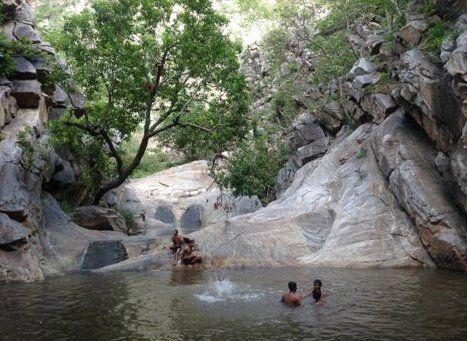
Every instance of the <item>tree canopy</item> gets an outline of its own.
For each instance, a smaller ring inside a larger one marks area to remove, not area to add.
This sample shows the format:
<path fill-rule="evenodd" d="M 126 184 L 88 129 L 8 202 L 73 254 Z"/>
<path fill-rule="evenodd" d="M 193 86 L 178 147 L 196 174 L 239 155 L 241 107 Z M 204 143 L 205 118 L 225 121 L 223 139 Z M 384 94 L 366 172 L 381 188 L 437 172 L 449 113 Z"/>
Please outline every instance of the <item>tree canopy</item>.
<path fill-rule="evenodd" d="M 182 149 L 190 141 L 190 148 L 200 148 L 218 154 L 245 134 L 246 128 L 246 114 L 248 107 L 248 97 L 244 79 L 238 72 L 238 54 L 240 47 L 229 40 L 223 32 L 226 19 L 214 11 L 210 0 L 95 0 L 89 9 L 67 18 L 54 44 L 72 66 L 72 76 L 84 92 L 88 101 L 85 113 L 80 118 L 69 112 L 60 119 L 69 131 L 61 130 L 70 137 L 70 131 L 81 131 L 70 138 L 85 147 L 91 140 L 105 146 L 103 159 L 109 161 L 106 167 L 99 168 L 103 181 L 93 199 L 96 204 L 107 191 L 120 185 L 137 167 L 147 148 L 149 139 L 164 135 L 164 140 Z M 122 159 L 119 141 L 127 139 L 140 126 L 143 131 L 139 146 L 134 158 L 128 164 Z"/>

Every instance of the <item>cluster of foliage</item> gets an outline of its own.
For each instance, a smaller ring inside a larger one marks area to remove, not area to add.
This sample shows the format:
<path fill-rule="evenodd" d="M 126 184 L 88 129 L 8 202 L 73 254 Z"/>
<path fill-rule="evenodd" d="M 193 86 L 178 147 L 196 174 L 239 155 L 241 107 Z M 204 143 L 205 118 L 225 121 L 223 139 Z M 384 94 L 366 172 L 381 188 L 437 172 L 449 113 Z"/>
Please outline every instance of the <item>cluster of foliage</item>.
<path fill-rule="evenodd" d="M 162 148 L 156 146 L 152 147 L 148 147 L 138 166 L 128 178 L 139 178 L 154 174 L 165 169 L 179 165 L 187 161 L 186 158 L 182 156 L 174 157 L 172 153 L 170 154 Z M 138 131 L 132 135 L 130 139 L 124 141 L 121 146 L 122 159 L 125 164 L 129 164 L 136 154 L 137 154 L 139 145 L 138 142 L 140 141 L 142 133 Z"/>
<path fill-rule="evenodd" d="M 244 141 L 240 144 L 238 149 L 226 160 L 226 165 L 224 169 L 214 173 L 214 177 L 221 186 L 232 189 L 234 195 L 258 196 L 264 205 L 275 199 L 275 178 L 278 172 L 282 167 L 287 157 L 288 150 L 284 143 L 280 143 L 270 140 L 264 135 L 260 135 L 249 141 Z"/>
<path fill-rule="evenodd" d="M 96 183 L 102 183 L 92 199 L 95 204 L 109 190 L 122 184 L 140 164 L 150 139 L 158 137 L 162 143 L 169 143 L 194 155 L 198 153 L 217 154 L 227 149 L 246 133 L 247 123 L 245 116 L 249 103 L 244 77 L 238 74 L 238 54 L 240 47 L 229 40 L 222 30 L 228 20 L 215 12 L 209 0 L 171 0 L 155 2 L 151 0 L 95 0 L 90 8 L 77 15 L 66 18 L 63 28 L 53 42 L 70 63 L 73 69 L 73 78 L 83 89 L 88 100 L 85 114 L 79 117 L 69 114 L 63 116 L 54 129 L 57 138 L 71 146 L 74 153 L 87 152 L 94 158 L 96 167 L 91 174 Z M 142 132 L 135 157 L 130 160 L 125 159 L 124 144 L 115 141 L 128 141 L 139 127 Z"/>
<path fill-rule="evenodd" d="M 327 12 L 326 16 L 318 21 L 316 26 L 321 34 L 329 34 L 344 29 L 350 29 L 352 23 L 357 19 L 369 13 L 386 17 L 386 20 L 394 20 L 398 17 L 402 17 L 408 0 L 317 0 L 316 3 L 318 7 Z"/>
<path fill-rule="evenodd" d="M 19 55 L 29 58 L 39 57 L 42 54 L 36 50 L 32 45 L 30 41 L 24 39 L 18 40 L 9 40 L 3 32 L 0 32 L 0 77 L 5 77 L 9 75 L 14 71 L 16 64 L 15 57 Z"/>
<path fill-rule="evenodd" d="M 42 31 L 50 29 L 52 30 L 60 28 L 63 24 L 65 15 L 70 13 L 71 8 L 72 8 L 81 2 L 80 0 L 64 0 L 58 1 L 44 0 L 40 0 L 34 3 L 34 15 L 35 21 Z"/>
<path fill-rule="evenodd" d="M 334 32 L 328 36 L 322 35 L 317 35 L 309 44 L 309 48 L 314 54 L 314 58 L 313 62 L 314 70 L 312 76 L 312 83 L 326 83 L 333 79 L 335 79 L 344 75 L 349 71 L 357 59 L 357 57 L 353 52 L 346 39 L 346 32 L 341 30 L 341 31 Z"/>
<path fill-rule="evenodd" d="M 448 33 L 448 29 L 446 25 L 443 21 L 439 21 L 431 24 L 428 28 L 424 35 L 424 47 L 430 50 L 438 50 L 440 47 L 444 39 Z"/>

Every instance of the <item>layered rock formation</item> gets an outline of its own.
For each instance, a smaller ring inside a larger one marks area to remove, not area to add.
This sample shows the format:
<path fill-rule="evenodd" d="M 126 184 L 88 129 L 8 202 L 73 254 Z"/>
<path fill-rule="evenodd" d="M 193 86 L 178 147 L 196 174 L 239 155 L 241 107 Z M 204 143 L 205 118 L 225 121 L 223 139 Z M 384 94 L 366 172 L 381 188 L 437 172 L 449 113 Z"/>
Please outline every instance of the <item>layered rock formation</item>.
<path fill-rule="evenodd" d="M 75 179 L 71 164 L 57 155 L 48 142 L 48 138 L 44 125 L 50 116 L 55 117 L 68 108 L 77 112 L 83 109 L 83 97 L 79 94 L 68 94 L 58 87 L 50 89 L 44 83 L 48 73 L 45 57 L 39 54 L 34 58 L 16 57 L 16 68 L 9 78 L 0 80 L 0 278 L 0 282 L 41 280 L 46 276 L 81 270 L 85 258 L 91 266 L 100 255 L 86 252 L 91 242 L 118 242 L 126 247 L 126 254 L 130 256 L 140 255 L 156 245 L 156 241 L 150 238 L 130 237 L 122 233 L 110 231 L 102 232 L 87 230 L 73 223 L 67 215 L 63 213 L 54 198 L 42 188 L 64 187 Z M 31 12 L 28 2 L 21 0 L 12 1 L 4 0 L 2 9 L 6 19 L 2 27 L 4 33 L 9 40 L 25 39 L 30 41 L 33 48 L 48 54 L 54 54 L 53 48 L 42 40 L 32 21 Z M 118 249 L 111 244 L 104 244 L 111 255 L 117 253 Z"/>

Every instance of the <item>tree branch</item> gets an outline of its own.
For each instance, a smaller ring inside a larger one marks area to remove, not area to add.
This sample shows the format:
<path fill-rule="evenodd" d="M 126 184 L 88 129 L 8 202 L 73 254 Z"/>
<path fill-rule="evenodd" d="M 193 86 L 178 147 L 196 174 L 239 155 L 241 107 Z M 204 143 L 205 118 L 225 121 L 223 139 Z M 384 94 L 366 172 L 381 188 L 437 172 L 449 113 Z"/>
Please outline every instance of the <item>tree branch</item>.
<path fill-rule="evenodd" d="M 123 175 L 123 162 L 115 147 L 113 142 L 109 135 L 108 136 L 107 132 L 103 131 L 101 134 L 104 139 L 109 147 L 111 153 L 117 163 L 117 171 L 120 177 Z"/>
<path fill-rule="evenodd" d="M 92 136 L 98 136 L 101 134 L 100 130 L 87 124 L 83 124 L 76 122 L 66 121 L 65 120 L 64 125 L 71 127 L 76 127 L 87 132 Z"/>

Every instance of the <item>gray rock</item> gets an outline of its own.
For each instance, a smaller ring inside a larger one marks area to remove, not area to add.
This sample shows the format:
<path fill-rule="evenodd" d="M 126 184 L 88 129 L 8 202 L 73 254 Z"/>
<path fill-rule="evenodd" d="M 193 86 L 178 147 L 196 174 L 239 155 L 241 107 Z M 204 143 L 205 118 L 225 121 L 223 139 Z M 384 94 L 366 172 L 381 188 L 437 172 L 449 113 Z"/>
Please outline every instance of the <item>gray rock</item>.
<path fill-rule="evenodd" d="M 358 76 L 374 73 L 376 72 L 376 66 L 365 58 L 360 58 L 354 65 L 350 71 L 348 75 L 348 79 L 351 80 Z"/>
<path fill-rule="evenodd" d="M 60 86 L 56 85 L 55 84 L 55 89 L 52 96 L 53 106 L 59 108 L 68 108 L 71 102 L 70 99 L 68 95 Z"/>
<path fill-rule="evenodd" d="M 308 163 L 298 171 L 291 186 L 281 195 L 280 199 L 251 214 L 235 217 L 209 226 L 192 235 L 200 246 L 205 264 L 219 266 L 253 265 L 258 266 L 289 266 L 295 264 L 314 266 L 376 266 L 380 267 L 395 266 L 434 266 L 420 244 L 415 228 L 390 192 L 386 181 L 377 170 L 378 166 L 370 149 L 366 157 L 357 157 L 356 154 L 371 132 L 371 125 L 363 125 L 319 160 Z"/>
<path fill-rule="evenodd" d="M 467 82 L 467 31 L 457 39 L 457 46 L 455 50 L 451 54 L 445 66 L 446 69 L 452 76 L 461 78 L 463 81 Z"/>
<path fill-rule="evenodd" d="M 386 117 L 395 111 L 398 107 L 391 96 L 386 94 L 373 94 L 364 97 L 361 103 L 361 108 L 373 117 L 375 122 L 382 123 Z"/>
<path fill-rule="evenodd" d="M 74 92 L 68 95 L 71 101 L 71 103 L 74 109 L 75 114 L 79 117 L 84 113 L 85 109 L 86 100 L 83 94 L 79 92 Z"/>
<path fill-rule="evenodd" d="M 91 270 L 100 268 L 127 260 L 128 258 L 127 250 L 121 241 L 96 241 L 89 244 L 89 246 L 86 251 L 81 270 Z"/>
<path fill-rule="evenodd" d="M 48 43 L 38 43 L 40 44 L 35 44 L 35 48 L 40 51 L 44 52 L 51 55 L 55 55 L 56 52 L 54 48 Z"/>
<path fill-rule="evenodd" d="M 316 118 L 308 112 L 306 112 L 300 116 L 299 119 L 294 122 L 293 127 L 294 131 L 293 135 L 291 139 L 291 144 L 293 148 L 301 147 L 326 136 L 323 130 L 320 125 L 316 122 Z"/>
<path fill-rule="evenodd" d="M 278 198 L 289 188 L 293 181 L 295 173 L 298 171 L 299 167 L 296 163 L 293 157 L 288 160 L 286 164 L 278 173 L 276 177 L 276 197 Z"/>
<path fill-rule="evenodd" d="M 11 121 L 16 115 L 18 110 L 16 100 L 14 97 L 10 96 L 11 90 L 11 86 L 0 86 L 0 128 L 1 128 Z"/>
<path fill-rule="evenodd" d="M 329 143 L 329 137 L 324 137 L 319 140 L 313 142 L 305 146 L 299 148 L 296 153 L 294 157 L 298 166 L 302 167 L 309 162 L 324 155 L 328 149 Z"/>
<path fill-rule="evenodd" d="M 13 82 L 13 86 L 11 94 L 15 97 L 17 103 L 20 108 L 38 108 L 40 103 L 41 95 L 41 84 L 36 80 L 17 80 Z"/>
<path fill-rule="evenodd" d="M 378 83 L 381 77 L 382 76 L 378 73 L 370 73 L 372 74 L 367 74 L 355 77 L 352 83 L 353 87 L 357 89 L 362 89 L 370 85 L 372 85 Z M 354 94 L 354 92 L 351 93 Z"/>
<path fill-rule="evenodd" d="M 40 177 L 24 169 L 21 164 L 21 150 L 11 140 L 3 140 L 0 145 L 0 179 L 2 179 L 2 186 L 0 186 L 0 212 L 7 214 L 10 218 L 19 222 L 27 222 L 33 226 L 39 223 L 40 217 L 37 216 L 37 212 L 40 212 L 40 203 L 36 202 L 39 198 L 41 185 Z"/>
<path fill-rule="evenodd" d="M 53 180 L 56 182 L 63 184 L 69 184 L 74 182 L 75 180 L 75 175 L 72 167 L 69 161 L 65 160 L 61 158 L 57 158 L 55 165 L 55 170 L 53 176 Z"/>
<path fill-rule="evenodd" d="M 12 76 L 12 79 L 23 80 L 32 80 L 37 79 L 37 73 L 35 68 L 34 67 L 26 58 L 22 57 L 17 57 L 15 58 L 16 62 L 16 65 L 15 70 Z"/>
<path fill-rule="evenodd" d="M 452 52 L 455 48 L 456 45 L 454 39 L 453 41 L 452 37 L 448 36 L 443 41 L 441 45 L 441 50 L 440 57 L 442 62 L 445 63 L 449 60 L 450 57 Z"/>
<path fill-rule="evenodd" d="M 454 29 L 458 31 L 458 32 L 462 32 L 467 30 L 467 13 L 465 13 L 460 16 L 459 17 L 455 24 Z"/>
<path fill-rule="evenodd" d="M 10 219 L 6 214 L 0 213 L 0 250 L 13 251 L 17 250 L 28 243 L 28 231 L 20 224 Z"/>
<path fill-rule="evenodd" d="M 419 20 L 414 20 L 410 21 L 399 31 L 399 35 L 406 45 L 412 47 L 419 43 L 424 31 L 429 27 L 425 19 L 421 19 Z"/>
<path fill-rule="evenodd" d="M 438 152 L 438 153 L 435 160 L 435 164 L 438 171 L 442 176 L 447 175 L 451 173 L 450 159 L 447 155 L 441 152 Z"/>
<path fill-rule="evenodd" d="M 36 58 L 31 58 L 30 61 L 37 73 L 37 80 L 43 84 L 45 83 L 50 72 L 50 69 L 45 59 L 40 57 Z"/>
<path fill-rule="evenodd" d="M 110 230 L 122 232 L 127 233 L 127 227 L 124 219 L 116 210 L 95 206 L 89 205 L 76 208 L 71 216 L 72 221 L 78 225 L 88 229 L 97 230 Z"/>
<path fill-rule="evenodd" d="M 198 205 L 190 205 L 183 213 L 181 217 L 180 223 L 180 227 L 185 234 L 194 232 L 199 230 L 202 226 L 203 216 L 204 210 L 202 206 Z"/>
<path fill-rule="evenodd" d="M 344 112 L 342 106 L 339 101 L 333 101 L 325 106 L 323 110 L 318 110 L 314 113 L 320 122 L 325 128 L 331 132 L 337 132 L 342 124 L 342 120 L 344 116 Z"/>
<path fill-rule="evenodd" d="M 228 192 L 221 192 L 209 174 L 209 167 L 207 161 L 198 161 L 175 167 L 144 178 L 134 179 L 121 187 L 117 193 L 118 200 L 117 207 L 126 209 L 136 217 L 145 217 L 145 220 L 139 220 L 140 229 L 149 236 L 156 236 L 167 235 L 174 228 L 182 228 L 181 218 L 187 208 L 193 205 L 203 207 L 203 213 L 201 219 L 201 227 L 203 228 L 211 223 L 226 219 L 227 217 L 245 213 L 246 209 L 257 209 L 258 198 L 235 198 Z"/>
<path fill-rule="evenodd" d="M 379 54 L 381 46 L 385 41 L 385 40 L 384 36 L 377 34 L 372 34 L 367 37 L 366 41 L 366 45 L 368 46 L 369 53 L 370 55 L 374 55 Z"/>
<path fill-rule="evenodd" d="M 20 22 L 18 22 L 15 27 L 14 32 L 15 37 L 19 39 L 26 39 L 32 42 L 33 43 L 41 43 L 41 38 L 39 34 L 32 25 Z"/>
<path fill-rule="evenodd" d="M 162 206 L 157 206 L 157 207 L 153 216 L 155 220 L 156 219 L 166 224 L 173 226 L 175 226 L 176 221 L 175 220 L 175 216 L 173 212 L 171 207 L 166 205 L 160 205 Z"/>
<path fill-rule="evenodd" d="M 430 137 L 434 141 L 439 145 L 442 150 L 448 150 L 454 139 L 461 134 L 463 123 L 462 119 L 463 115 L 461 107 L 453 91 L 449 80 L 443 76 L 443 70 L 425 57 L 419 49 L 412 49 L 402 56 L 401 70 L 399 71 L 399 75 L 402 85 L 400 92 L 400 97 L 406 101 L 406 110 L 411 115 Z"/>

